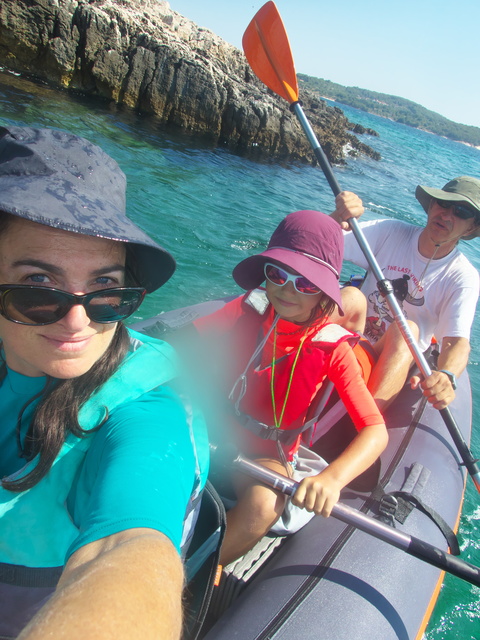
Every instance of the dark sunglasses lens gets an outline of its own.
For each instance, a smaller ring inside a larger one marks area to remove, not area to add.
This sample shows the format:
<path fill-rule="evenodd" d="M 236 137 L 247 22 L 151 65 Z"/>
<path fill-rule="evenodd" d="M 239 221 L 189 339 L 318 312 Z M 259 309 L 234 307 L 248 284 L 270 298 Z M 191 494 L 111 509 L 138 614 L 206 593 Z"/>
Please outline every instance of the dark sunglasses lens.
<path fill-rule="evenodd" d="M 459 218 L 463 220 L 466 220 L 475 217 L 475 212 L 467 207 L 460 205 L 455 205 L 454 208 L 454 214 Z"/>
<path fill-rule="evenodd" d="M 309 294 L 313 295 L 319 293 L 320 289 L 310 281 L 302 276 L 301 276 L 296 279 L 296 288 L 300 293 Z"/>
<path fill-rule="evenodd" d="M 3 304 L 5 316 L 12 321 L 29 325 L 40 325 L 53 324 L 65 316 L 76 303 L 74 298 L 69 294 L 59 291 L 55 291 L 38 288 L 20 289 L 11 289 L 3 294 Z M 84 305 L 88 317 L 95 322 L 102 323 L 110 323 L 117 322 L 126 318 L 133 314 L 140 305 L 144 296 L 144 291 L 127 289 L 107 292 L 96 292 Z"/>
<path fill-rule="evenodd" d="M 452 204 L 448 201 L 440 200 L 436 200 L 437 204 L 441 207 L 445 209 L 447 209 L 451 208 Z"/>
<path fill-rule="evenodd" d="M 265 273 L 268 279 L 273 283 L 277 285 L 284 285 L 288 278 L 288 274 L 280 268 L 272 265 L 266 265 L 265 269 Z"/>
<path fill-rule="evenodd" d="M 4 294 L 3 300 L 6 316 L 12 320 L 26 324 L 47 324 L 56 322 L 65 314 L 64 310 L 66 305 L 68 306 L 68 301 L 61 292 L 30 289 L 14 289 Z"/>
<path fill-rule="evenodd" d="M 453 212 L 455 216 L 463 220 L 467 220 L 476 216 L 476 212 L 469 208 L 463 205 L 458 204 L 449 201 L 437 200 L 438 205 L 444 209 L 448 209 L 453 208 Z"/>
<path fill-rule="evenodd" d="M 136 311 L 143 299 L 143 295 L 141 291 L 125 290 L 105 293 L 99 292 L 96 296 L 91 298 L 86 306 L 87 315 L 95 322 L 102 323 L 108 323 L 120 321 L 128 317 Z"/>

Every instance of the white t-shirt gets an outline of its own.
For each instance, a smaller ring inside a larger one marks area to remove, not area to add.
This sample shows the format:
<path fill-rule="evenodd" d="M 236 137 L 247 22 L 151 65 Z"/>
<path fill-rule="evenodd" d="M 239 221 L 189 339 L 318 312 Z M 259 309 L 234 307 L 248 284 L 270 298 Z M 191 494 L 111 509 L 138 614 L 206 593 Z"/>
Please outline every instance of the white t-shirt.
<path fill-rule="evenodd" d="M 469 339 L 479 293 L 479 273 L 457 248 L 443 258 L 431 260 L 422 256 L 418 250 L 418 241 L 422 228 L 404 222 L 392 220 L 375 220 L 359 224 L 384 276 L 394 282 L 394 289 L 402 291 L 400 297 L 396 295 L 406 317 L 417 324 L 420 331 L 419 346 L 423 351 L 429 346 L 433 334 L 440 344 L 444 337 L 463 337 Z M 385 300 L 378 290 L 375 276 L 369 271 L 362 289 L 368 300 L 366 335 L 373 343 L 383 334 L 393 320 Z M 344 232 L 345 246 L 344 259 L 368 270 L 369 265 L 352 232 Z"/>

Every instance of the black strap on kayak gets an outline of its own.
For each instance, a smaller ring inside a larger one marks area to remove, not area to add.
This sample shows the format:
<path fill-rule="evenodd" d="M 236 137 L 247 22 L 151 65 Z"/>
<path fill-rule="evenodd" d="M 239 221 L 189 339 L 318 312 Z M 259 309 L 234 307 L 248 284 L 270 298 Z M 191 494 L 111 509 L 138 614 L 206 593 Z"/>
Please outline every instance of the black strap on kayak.
<path fill-rule="evenodd" d="M 438 527 L 446 539 L 452 555 L 460 555 L 460 551 L 457 536 L 443 518 L 438 513 L 427 505 L 417 497 L 409 493 L 401 491 L 396 491 L 389 494 L 394 497 L 399 501 L 411 505 L 411 509 L 416 508 L 429 517 Z M 396 518 L 400 523 L 403 520 Z"/>
<path fill-rule="evenodd" d="M 55 588 L 63 571 L 63 566 L 59 567 L 28 567 L 21 565 L 17 565 L 0 563 L 0 583 L 21 587 L 38 588 Z"/>
<path fill-rule="evenodd" d="M 437 526 L 445 538 L 450 549 L 451 555 L 460 555 L 460 551 L 457 536 L 443 518 L 437 512 L 422 501 L 418 495 L 425 485 L 431 472 L 419 463 L 413 463 L 408 476 L 401 490 L 386 493 L 381 485 L 377 485 L 372 495 L 374 499 L 378 501 L 378 507 L 381 519 L 395 528 L 395 521 L 403 524 L 413 509 L 417 509 L 429 517 Z"/>

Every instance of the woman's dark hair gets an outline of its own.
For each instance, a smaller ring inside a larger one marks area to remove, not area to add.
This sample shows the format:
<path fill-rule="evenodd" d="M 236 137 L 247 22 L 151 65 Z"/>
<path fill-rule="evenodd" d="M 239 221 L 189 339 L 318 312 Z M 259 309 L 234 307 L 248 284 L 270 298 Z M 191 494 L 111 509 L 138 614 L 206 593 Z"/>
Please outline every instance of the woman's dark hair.
<path fill-rule="evenodd" d="M 2 486 L 10 491 L 19 492 L 29 489 L 39 482 L 48 472 L 65 441 L 66 437 L 69 433 L 81 438 L 93 432 L 83 430 L 78 421 L 79 409 L 99 387 L 110 378 L 120 364 L 128 350 L 129 340 L 127 331 L 123 324 L 119 323 L 109 347 L 99 360 L 84 374 L 75 378 L 61 380 L 53 386 L 52 379 L 48 380 L 40 401 L 35 410 L 22 449 L 22 456 L 28 461 L 39 455 L 38 462 L 32 471 L 20 479 L 10 480 L 3 479 Z M 17 430 L 21 427 L 22 415 L 26 406 L 19 415 Z M 94 430 L 101 426 L 102 422 Z"/>
<path fill-rule="evenodd" d="M 128 350 L 129 338 L 125 325 L 118 323 L 113 339 L 105 352 L 87 372 L 75 378 L 56 381 L 49 377 L 33 415 L 20 453 L 28 462 L 39 455 L 38 463 L 26 476 L 13 480 L 3 479 L 2 484 L 4 488 L 14 492 L 24 491 L 34 486 L 47 474 L 65 441 L 66 436 L 70 433 L 79 438 L 85 437 L 93 431 L 84 431 L 78 421 L 78 416 L 80 408 L 98 388 L 110 378 L 119 366 Z M 16 217 L 0 211 L 0 234 L 6 230 L 8 226 Z M 17 436 L 18 440 L 24 412 L 30 402 L 36 400 L 35 396 L 20 412 L 17 425 Z M 2 379 L 5 375 L 6 369 L 4 364 Z M 102 422 L 94 430 L 101 426 Z"/>

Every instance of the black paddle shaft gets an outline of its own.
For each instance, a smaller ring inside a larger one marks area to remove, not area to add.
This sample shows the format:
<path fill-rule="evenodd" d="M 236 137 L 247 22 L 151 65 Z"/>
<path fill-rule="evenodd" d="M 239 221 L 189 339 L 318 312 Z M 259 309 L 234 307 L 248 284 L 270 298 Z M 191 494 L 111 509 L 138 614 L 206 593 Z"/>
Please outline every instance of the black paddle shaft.
<path fill-rule="evenodd" d="M 338 502 L 332 509 L 331 516 L 395 547 L 427 563 L 475 585 L 480 587 L 480 568 L 470 564 L 430 544 L 415 537 L 399 531 L 353 508 Z M 293 496 L 299 484 L 295 481 L 258 464 L 238 454 L 232 465 L 242 472 L 276 490 L 289 496 Z"/>
<path fill-rule="evenodd" d="M 418 367 L 424 378 L 428 377 L 432 372 L 427 361 L 417 344 L 393 291 L 390 281 L 386 280 L 356 219 L 351 217 L 348 222 L 361 249 L 376 279 L 379 290 L 383 295 L 404 339 L 407 344 Z M 342 191 L 334 174 L 330 164 L 311 126 L 302 109 L 301 105 L 298 101 L 291 104 L 291 108 L 297 117 L 309 141 L 333 193 L 335 197 Z M 480 468 L 469 449 L 448 407 L 439 411 L 463 462 L 473 480 L 478 492 L 480 492 Z"/>

